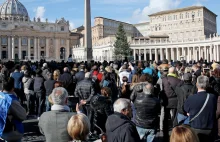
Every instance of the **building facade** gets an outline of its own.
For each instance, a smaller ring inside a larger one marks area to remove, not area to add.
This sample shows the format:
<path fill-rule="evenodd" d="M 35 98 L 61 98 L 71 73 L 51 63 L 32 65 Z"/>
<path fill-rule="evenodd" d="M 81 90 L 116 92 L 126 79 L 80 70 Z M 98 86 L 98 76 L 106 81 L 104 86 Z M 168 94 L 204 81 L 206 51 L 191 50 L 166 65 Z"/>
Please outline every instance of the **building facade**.
<path fill-rule="evenodd" d="M 188 61 L 193 60 L 197 61 L 201 58 L 206 59 L 209 61 L 215 60 L 220 62 L 219 54 L 220 42 L 220 38 L 217 33 L 217 29 L 216 18 L 218 16 L 203 6 L 194 6 L 190 7 L 184 8 L 159 12 L 149 15 L 150 21 L 148 22 L 133 25 L 133 35 L 131 39 L 128 38 L 130 43 L 130 48 L 134 51 L 132 56 L 133 60 L 154 60 L 158 61 L 166 58 L 169 60 L 177 60 L 184 59 Z M 97 61 L 103 61 L 105 60 L 110 61 L 114 60 L 114 46 L 115 38 L 106 37 L 100 39 L 95 42 L 99 44 L 93 44 L 93 59 Z M 84 60 L 83 53 L 83 46 L 74 46 L 73 53 L 77 60 Z M 98 31 L 95 35 L 99 35 Z M 104 23 L 99 23 L 102 25 Z"/>
<path fill-rule="evenodd" d="M 17 0 L 6 0 L 0 7 L 0 59 L 5 60 L 12 60 L 16 59 L 25 60 L 34 60 L 36 61 L 41 59 L 61 61 L 59 60 L 66 60 L 71 53 L 72 55 L 72 46 L 79 44 L 79 40 L 81 35 L 77 33 L 71 33 L 69 30 L 69 21 L 67 21 L 63 18 L 52 23 L 47 20 L 43 23 L 40 18 L 34 18 L 32 22 L 24 5 Z"/>

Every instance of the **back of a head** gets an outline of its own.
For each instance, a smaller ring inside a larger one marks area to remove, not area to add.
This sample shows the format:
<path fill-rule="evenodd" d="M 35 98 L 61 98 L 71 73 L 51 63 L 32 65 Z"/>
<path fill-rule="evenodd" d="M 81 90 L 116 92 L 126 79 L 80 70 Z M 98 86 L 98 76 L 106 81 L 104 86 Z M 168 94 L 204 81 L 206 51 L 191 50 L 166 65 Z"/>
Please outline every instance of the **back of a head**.
<path fill-rule="evenodd" d="M 69 68 L 67 67 L 65 67 L 63 71 L 65 72 L 69 72 Z"/>
<path fill-rule="evenodd" d="M 143 89 L 143 93 L 147 95 L 153 95 L 154 91 L 154 88 L 152 84 L 150 83 L 146 83 L 148 84 L 144 85 Z"/>
<path fill-rule="evenodd" d="M 206 76 L 202 76 L 202 75 L 197 78 L 197 83 L 196 84 L 198 89 L 202 89 L 206 90 L 209 85 L 209 78 Z"/>
<path fill-rule="evenodd" d="M 170 67 L 168 72 L 171 73 L 175 73 L 175 67 Z"/>
<path fill-rule="evenodd" d="M 122 110 L 128 109 L 131 104 L 129 100 L 127 99 L 121 98 L 117 100 L 116 100 L 113 106 L 115 112 L 121 113 Z"/>
<path fill-rule="evenodd" d="M 8 92 L 12 91 L 12 90 L 14 87 L 14 78 L 10 77 L 8 80 L 8 81 L 3 82 L 3 90 Z"/>
<path fill-rule="evenodd" d="M 70 119 L 67 126 L 67 130 L 72 139 L 77 140 L 85 141 L 90 131 L 90 122 L 88 118 L 88 117 L 81 113 L 79 114 L 73 115 Z"/>
<path fill-rule="evenodd" d="M 179 126 L 175 126 L 177 127 L 173 128 L 170 139 L 170 142 L 199 142 L 199 140 L 197 134 L 189 127 L 185 125 L 181 125 Z"/>
<path fill-rule="evenodd" d="M 91 77 L 91 73 L 90 72 L 86 72 L 85 74 L 85 78 L 90 78 Z"/>
<path fill-rule="evenodd" d="M 68 93 L 65 88 L 61 87 L 56 87 L 58 88 L 54 88 L 51 95 L 51 98 L 53 102 L 53 104 L 60 105 L 66 105 L 66 101 L 68 96 Z"/>

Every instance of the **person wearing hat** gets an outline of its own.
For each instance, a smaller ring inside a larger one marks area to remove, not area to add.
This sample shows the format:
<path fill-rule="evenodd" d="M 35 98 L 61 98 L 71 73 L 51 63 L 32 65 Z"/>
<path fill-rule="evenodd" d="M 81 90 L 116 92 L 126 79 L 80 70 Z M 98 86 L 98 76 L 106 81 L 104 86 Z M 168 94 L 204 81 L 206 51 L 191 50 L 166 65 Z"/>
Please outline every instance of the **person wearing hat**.
<path fill-rule="evenodd" d="M 193 89 L 194 87 L 192 83 L 192 74 L 190 73 L 185 73 L 183 76 L 183 82 L 185 82 L 181 85 L 178 85 L 176 88 L 175 93 L 176 91 L 178 101 L 177 110 L 177 119 L 179 124 L 183 123 L 185 124 L 189 123 L 186 121 L 188 117 L 186 113 L 183 108 L 185 102 L 189 95 L 193 94 Z"/>
<path fill-rule="evenodd" d="M 68 92 L 67 92 L 65 88 L 61 87 L 57 87 L 59 88 L 54 88 L 52 93 L 50 96 L 51 99 L 53 103 L 52 108 L 51 106 L 51 111 L 45 112 L 43 113 L 39 119 L 39 121 L 38 125 L 41 133 L 45 135 L 46 139 L 47 142 L 64 142 L 71 141 L 71 137 L 69 135 L 67 131 L 67 126 L 69 119 L 75 114 L 71 112 L 70 113 L 70 109 L 67 105 Z"/>
<path fill-rule="evenodd" d="M 49 80 L 50 76 L 51 73 L 50 73 L 47 63 L 44 63 L 42 69 L 42 75 L 45 80 Z"/>

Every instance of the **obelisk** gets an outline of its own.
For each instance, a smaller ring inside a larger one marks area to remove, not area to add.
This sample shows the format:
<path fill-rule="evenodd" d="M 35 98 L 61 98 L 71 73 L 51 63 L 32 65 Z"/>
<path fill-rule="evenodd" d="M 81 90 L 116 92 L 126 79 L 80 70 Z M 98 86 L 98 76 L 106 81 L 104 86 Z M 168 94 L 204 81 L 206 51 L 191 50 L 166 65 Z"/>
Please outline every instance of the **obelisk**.
<path fill-rule="evenodd" d="M 85 36 L 84 34 L 85 42 L 85 53 L 86 59 L 88 62 L 92 60 L 92 44 L 91 29 L 91 11 L 90 0 L 85 0 L 85 25 L 84 23 L 85 29 Z"/>

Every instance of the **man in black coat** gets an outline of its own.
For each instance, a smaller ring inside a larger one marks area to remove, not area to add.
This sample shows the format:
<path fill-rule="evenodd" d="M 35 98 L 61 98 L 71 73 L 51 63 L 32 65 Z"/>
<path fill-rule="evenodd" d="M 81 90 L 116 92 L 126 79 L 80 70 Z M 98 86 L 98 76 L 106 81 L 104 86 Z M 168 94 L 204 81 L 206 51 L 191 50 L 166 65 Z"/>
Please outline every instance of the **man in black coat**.
<path fill-rule="evenodd" d="M 63 87 L 67 90 L 69 95 L 73 95 L 74 94 L 73 89 L 73 79 L 71 74 L 68 68 L 69 67 L 65 67 L 63 70 L 64 72 L 61 76 L 60 74 L 59 81 L 61 81 L 63 83 Z"/>
<path fill-rule="evenodd" d="M 78 83 L 84 79 L 85 78 L 85 74 L 84 69 L 85 71 L 85 66 L 81 65 L 80 67 L 80 71 L 77 73 L 76 73 L 75 77 L 77 81 L 77 83 Z"/>
<path fill-rule="evenodd" d="M 143 140 L 143 139 L 148 142 L 153 142 L 155 136 L 157 131 L 157 127 L 159 120 L 158 115 L 160 111 L 160 102 L 158 98 L 154 94 L 154 89 L 152 84 L 149 83 L 143 84 L 143 90 L 140 94 L 139 92 L 133 102 L 136 112 L 135 118 L 135 122 L 137 126 L 137 130 L 141 139 Z"/>
<path fill-rule="evenodd" d="M 130 101 L 127 99 L 120 98 L 122 99 L 118 99 L 114 104 L 114 114 L 110 115 L 107 120 L 106 125 L 106 129 L 107 141 L 110 142 L 140 142 L 140 138 L 135 125 L 131 120 L 132 114 L 132 110 Z"/>

